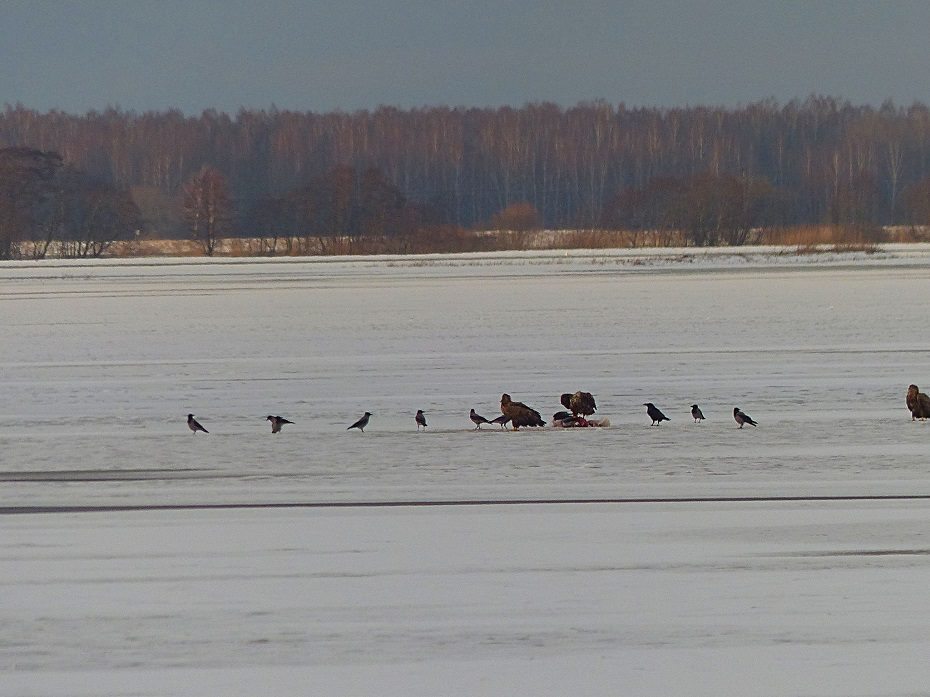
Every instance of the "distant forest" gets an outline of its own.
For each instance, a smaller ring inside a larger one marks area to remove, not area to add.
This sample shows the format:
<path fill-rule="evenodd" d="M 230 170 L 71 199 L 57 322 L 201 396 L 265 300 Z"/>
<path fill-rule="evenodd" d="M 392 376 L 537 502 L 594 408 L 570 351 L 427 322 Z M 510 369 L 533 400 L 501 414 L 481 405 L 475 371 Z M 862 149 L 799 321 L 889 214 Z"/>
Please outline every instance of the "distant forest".
<path fill-rule="evenodd" d="M 679 230 L 690 244 L 744 243 L 754 228 L 824 224 L 872 229 L 888 225 L 930 223 L 930 109 L 923 104 L 858 106 L 829 97 L 816 96 L 783 104 L 765 100 L 739 108 L 634 108 L 594 101 L 566 108 L 545 102 L 518 108 L 379 108 L 373 111 L 318 113 L 244 109 L 234 116 L 212 111 L 189 117 L 178 111 L 139 113 L 114 109 L 78 115 L 7 106 L 0 119 L 0 256 L 12 256 L 20 239 L 82 236 L 68 216 L 95 210 L 82 196 L 89 192 L 110 203 L 112 224 L 164 237 L 232 235 L 331 236 L 428 234 L 429 230 L 509 228 Z M 84 191 L 67 212 L 53 192 Z M 21 177 L 39 177 L 29 199 Z M 67 170 L 70 189 L 60 181 Z"/>

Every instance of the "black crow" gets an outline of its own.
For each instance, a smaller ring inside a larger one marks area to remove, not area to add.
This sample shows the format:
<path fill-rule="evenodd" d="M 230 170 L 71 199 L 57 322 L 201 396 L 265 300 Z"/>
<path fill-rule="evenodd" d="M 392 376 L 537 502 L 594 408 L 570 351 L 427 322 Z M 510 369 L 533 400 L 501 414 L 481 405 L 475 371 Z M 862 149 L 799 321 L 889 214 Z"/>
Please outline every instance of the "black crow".
<path fill-rule="evenodd" d="M 501 415 L 490 421 L 489 423 L 494 424 L 499 424 L 502 430 L 506 430 L 506 424 L 510 421 L 510 417 L 506 415 Z"/>
<path fill-rule="evenodd" d="M 559 426 L 565 428 L 574 427 L 580 424 L 579 423 L 579 418 L 566 411 L 561 411 L 553 414 L 552 421 L 553 426 Z M 584 422 L 584 418 L 580 420 Z"/>
<path fill-rule="evenodd" d="M 422 410 L 418 410 L 415 416 L 415 420 L 417 425 L 417 429 L 419 432 L 421 425 L 424 429 L 428 426 L 424 414 Z"/>
<path fill-rule="evenodd" d="M 647 407 L 647 414 L 652 420 L 652 425 L 660 425 L 663 420 L 671 420 L 666 416 L 652 403 L 645 403 L 642 405 Z"/>
<path fill-rule="evenodd" d="M 705 419 L 705 418 L 701 410 L 697 404 L 693 404 L 691 407 L 691 414 L 694 419 L 696 423 L 701 421 Z"/>

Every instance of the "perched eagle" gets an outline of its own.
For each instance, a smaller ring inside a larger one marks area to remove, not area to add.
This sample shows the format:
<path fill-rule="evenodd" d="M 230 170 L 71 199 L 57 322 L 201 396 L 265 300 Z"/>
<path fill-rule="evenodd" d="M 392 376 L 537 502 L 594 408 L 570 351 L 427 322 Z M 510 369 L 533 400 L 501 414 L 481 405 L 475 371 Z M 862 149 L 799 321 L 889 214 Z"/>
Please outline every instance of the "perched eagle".
<path fill-rule="evenodd" d="M 593 395 L 588 392 L 577 391 L 573 394 L 565 393 L 561 395 L 560 400 L 561 404 L 575 416 L 581 415 L 584 416 L 589 416 L 596 412 L 597 408 Z"/>
<path fill-rule="evenodd" d="M 501 398 L 501 413 L 511 421 L 514 430 L 518 430 L 522 426 L 534 427 L 545 425 L 539 413 L 535 410 L 522 403 L 512 401 L 510 395 L 505 393 Z"/>
<path fill-rule="evenodd" d="M 911 384 L 908 389 L 906 397 L 906 404 L 912 415 L 912 420 L 930 418 L 930 397 L 924 393 L 920 393 L 918 385 Z"/>

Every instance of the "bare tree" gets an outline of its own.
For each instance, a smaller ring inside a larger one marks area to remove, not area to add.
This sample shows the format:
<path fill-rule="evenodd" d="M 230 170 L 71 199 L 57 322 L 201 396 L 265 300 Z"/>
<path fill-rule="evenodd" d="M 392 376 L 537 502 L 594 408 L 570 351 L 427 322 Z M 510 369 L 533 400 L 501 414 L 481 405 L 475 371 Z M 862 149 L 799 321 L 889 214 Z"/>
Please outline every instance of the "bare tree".
<path fill-rule="evenodd" d="M 220 238 L 231 231 L 233 216 L 233 206 L 228 191 L 226 179 L 216 168 L 205 166 L 196 174 L 190 178 L 184 186 L 183 213 L 193 239 L 199 242 L 207 256 L 213 256 Z"/>
<path fill-rule="evenodd" d="M 18 246 L 21 241 L 35 239 L 43 228 L 43 223 L 52 216 L 55 191 L 54 178 L 62 163 L 58 153 L 45 152 L 29 148 L 0 148 L 0 258 L 7 259 L 14 257 L 18 252 Z"/>
<path fill-rule="evenodd" d="M 293 247 L 294 237 L 294 224 L 295 212 L 287 200 L 277 197 L 267 197 L 256 202 L 248 212 L 245 221 L 247 228 L 247 234 L 258 239 L 261 254 L 273 256 L 278 252 L 278 240 L 283 237 L 285 248 L 285 253 L 289 255 Z"/>
<path fill-rule="evenodd" d="M 59 208 L 62 212 L 61 231 L 61 255 L 67 257 L 100 257 L 117 241 L 129 240 L 139 227 L 141 218 L 138 208 L 127 191 L 91 178 L 80 172 L 69 171 L 61 190 Z"/>

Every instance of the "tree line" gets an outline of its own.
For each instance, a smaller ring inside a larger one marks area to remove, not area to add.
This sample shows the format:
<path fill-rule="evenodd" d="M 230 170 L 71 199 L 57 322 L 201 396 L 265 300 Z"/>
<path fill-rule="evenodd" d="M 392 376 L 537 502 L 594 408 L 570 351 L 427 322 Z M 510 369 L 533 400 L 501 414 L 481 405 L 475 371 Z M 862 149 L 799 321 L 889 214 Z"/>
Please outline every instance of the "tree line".
<path fill-rule="evenodd" d="M 129 238 L 141 223 L 140 213 L 127 190 L 93 177 L 67 163 L 56 153 L 21 147 L 0 149 L 0 258 L 43 258 L 52 254 L 63 257 L 100 257 L 115 241 Z"/>
<path fill-rule="evenodd" d="M 771 99 L 736 108 L 634 108 L 595 101 L 567 107 L 544 103 L 495 108 L 436 107 L 324 113 L 243 109 L 234 116 L 210 110 L 193 117 L 174 111 L 140 113 L 111 109 L 79 115 L 9 106 L 0 114 L 0 147 L 31 150 L 61 159 L 53 177 L 60 188 L 65 173 L 130 196 L 145 232 L 162 235 L 211 234 L 274 235 L 302 239 L 368 234 L 390 237 L 453 228 L 477 229 L 506 224 L 515 210 L 544 228 L 680 230 L 691 244 L 742 243 L 756 227 L 818 224 L 863 227 L 930 223 L 930 110 L 924 105 L 867 107 L 820 95 L 780 104 Z M 221 203 L 213 215 L 196 212 L 196 189 L 210 182 Z M 0 236 L 11 234 L 10 204 L 1 204 Z M 0 170 L 0 200 L 16 198 L 12 186 Z M 49 180 L 38 164 L 33 175 Z M 29 235 L 41 238 L 38 224 Z"/>

